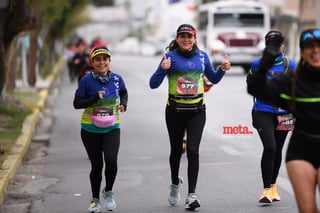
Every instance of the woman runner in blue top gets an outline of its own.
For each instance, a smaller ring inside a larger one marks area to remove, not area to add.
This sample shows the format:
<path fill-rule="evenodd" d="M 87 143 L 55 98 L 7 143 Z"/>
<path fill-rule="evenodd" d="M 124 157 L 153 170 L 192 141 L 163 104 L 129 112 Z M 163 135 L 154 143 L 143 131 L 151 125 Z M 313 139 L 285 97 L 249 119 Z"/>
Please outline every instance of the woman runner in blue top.
<path fill-rule="evenodd" d="M 112 189 L 117 173 L 118 168 L 117 164 L 117 160 L 120 143 L 120 112 L 125 112 L 127 107 L 128 95 L 124 81 L 120 75 L 115 73 L 110 70 L 110 59 L 111 55 L 109 50 L 104 46 L 99 46 L 92 49 L 90 53 L 90 61 L 93 67 L 92 71 L 81 78 L 78 89 L 76 91 L 73 104 L 76 109 L 84 109 L 81 119 L 81 138 L 90 160 L 91 166 L 90 179 L 92 194 L 92 198 L 88 210 L 90 212 L 100 212 L 101 206 L 99 198 L 100 187 L 102 180 L 102 171 L 105 163 L 105 186 L 102 192 L 105 202 L 106 209 L 110 211 L 116 208 L 116 203 L 113 197 Z"/>
<path fill-rule="evenodd" d="M 271 203 L 274 201 L 280 201 L 280 197 L 277 191 L 276 182 L 281 164 L 282 160 L 282 152 L 283 146 L 289 131 L 289 128 L 280 128 L 278 120 L 279 116 L 287 115 L 288 111 L 278 107 L 269 104 L 259 99 L 254 98 L 254 103 L 252 109 L 252 123 L 259 135 L 263 146 L 262 156 L 260 161 L 263 185 L 264 187 L 259 199 L 259 203 Z M 284 72 L 292 72 L 296 68 L 296 64 L 293 60 L 289 60 L 284 54 L 284 45 L 285 37 L 280 31 L 272 30 L 265 35 L 265 45 L 268 47 L 273 45 L 275 49 L 279 52 L 279 56 L 273 61 L 266 77 L 268 79 L 274 78 Z M 257 58 L 253 63 L 249 72 L 250 76 L 259 68 L 260 58 Z M 290 125 L 291 128 L 293 125 Z"/>
<path fill-rule="evenodd" d="M 247 91 L 252 95 L 272 105 L 280 107 L 289 111 L 293 114 L 296 120 L 295 125 L 288 146 L 286 154 L 286 168 L 294 191 L 297 204 L 300 213 L 319 213 L 317 195 L 320 191 L 319 185 L 320 181 L 320 83 L 320 29 L 307 29 L 301 32 L 299 45 L 300 49 L 300 58 L 295 71 L 283 73 L 272 79 L 266 81 L 266 76 L 272 63 L 279 55 L 275 48 L 271 46 L 265 48 L 258 68 L 252 75 L 248 75 L 247 82 Z"/>
<path fill-rule="evenodd" d="M 188 173 L 188 193 L 185 204 L 185 208 L 193 210 L 200 207 L 200 202 L 195 194 L 199 168 L 199 147 L 206 119 L 205 104 L 203 95 L 204 91 L 203 74 L 207 77 L 210 82 L 216 84 L 221 80 L 225 73 L 225 71 L 230 69 L 230 63 L 226 58 L 219 67 L 215 71 L 206 53 L 198 48 L 196 44 L 196 31 L 194 27 L 188 24 L 183 24 L 178 27 L 177 32 L 176 39 L 169 44 L 168 51 L 164 56 L 156 70 L 151 77 L 149 84 L 152 89 L 159 87 L 166 76 L 168 79 L 168 98 L 165 115 L 167 128 L 169 135 L 171 152 L 169 160 L 171 171 L 171 179 L 170 192 L 168 200 L 172 206 L 176 205 L 180 198 L 179 189 L 183 179 L 179 175 L 179 170 L 182 151 L 182 146 L 184 131 L 187 130 L 187 145 Z"/>

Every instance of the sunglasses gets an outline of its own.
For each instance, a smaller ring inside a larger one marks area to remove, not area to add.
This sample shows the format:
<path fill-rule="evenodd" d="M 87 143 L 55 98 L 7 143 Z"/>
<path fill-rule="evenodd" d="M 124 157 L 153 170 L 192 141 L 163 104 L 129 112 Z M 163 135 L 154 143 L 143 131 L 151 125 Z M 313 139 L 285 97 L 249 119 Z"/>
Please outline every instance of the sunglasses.
<path fill-rule="evenodd" d="M 300 47 L 304 47 L 306 43 L 307 42 L 314 39 L 320 40 L 320 29 L 315 29 L 317 30 L 312 30 L 304 32 L 301 36 L 300 39 Z"/>

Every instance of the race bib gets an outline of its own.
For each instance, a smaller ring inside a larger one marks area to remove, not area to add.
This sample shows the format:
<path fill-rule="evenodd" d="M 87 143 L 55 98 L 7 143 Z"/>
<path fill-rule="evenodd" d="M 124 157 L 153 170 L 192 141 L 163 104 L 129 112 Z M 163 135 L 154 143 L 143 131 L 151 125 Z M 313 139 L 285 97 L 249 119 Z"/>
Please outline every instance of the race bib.
<path fill-rule="evenodd" d="M 198 93 L 198 80 L 194 78 L 190 78 L 180 77 L 178 79 L 177 87 L 176 89 L 177 93 L 187 95 L 194 95 Z"/>
<path fill-rule="evenodd" d="M 113 112 L 113 107 L 100 106 L 96 106 L 98 107 L 95 107 L 92 114 L 87 113 L 87 114 L 91 119 L 93 124 L 98 127 L 101 128 L 106 128 L 112 126 L 116 123 L 117 117 L 117 115 L 114 115 Z"/>
<path fill-rule="evenodd" d="M 100 116 L 104 116 L 113 115 L 113 107 L 105 106 L 97 106 L 95 107 L 94 107 L 93 111 L 93 115 Z"/>
<path fill-rule="evenodd" d="M 293 130 L 294 128 L 295 119 L 291 113 L 289 114 L 279 115 L 277 116 L 278 124 L 276 128 L 276 130 L 282 130 L 286 131 Z"/>

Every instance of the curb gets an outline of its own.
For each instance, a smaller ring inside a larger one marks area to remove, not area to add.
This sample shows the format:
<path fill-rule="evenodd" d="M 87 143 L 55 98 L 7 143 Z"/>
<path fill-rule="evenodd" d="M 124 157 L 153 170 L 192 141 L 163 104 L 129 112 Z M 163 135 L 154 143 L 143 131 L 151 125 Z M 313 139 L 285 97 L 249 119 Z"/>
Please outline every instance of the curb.
<path fill-rule="evenodd" d="M 26 107 L 31 110 L 40 110 L 40 111 L 44 109 L 47 98 L 49 94 L 49 93 L 48 89 L 42 89 L 39 91 L 40 99 L 37 103 L 32 104 L 28 104 Z"/>
<path fill-rule="evenodd" d="M 22 131 L 22 133 L 18 138 L 15 144 L 11 149 L 11 153 L 2 164 L 2 168 L 0 172 L 0 179 L 1 177 L 0 184 L 0 204 L 2 204 L 4 200 L 6 190 L 8 186 L 11 179 L 12 179 L 21 163 L 23 158 L 29 147 L 33 133 L 34 133 L 37 122 L 39 118 L 40 111 L 38 110 L 34 110 L 34 112 L 26 118 L 23 124 Z"/>
<path fill-rule="evenodd" d="M 51 75 L 46 80 L 50 82 L 48 88 L 39 90 L 40 99 L 37 103 L 26 106 L 34 112 L 28 116 L 27 116 L 23 123 L 22 128 L 22 132 L 16 141 L 14 145 L 10 151 L 10 155 L 6 158 L 2 165 L 0 172 L 0 205 L 2 205 L 4 201 L 6 191 L 10 181 L 14 176 L 17 170 L 21 164 L 23 159 L 25 155 L 28 150 L 40 116 L 40 111 L 44 109 L 49 93 L 50 88 L 58 75 L 59 72 L 64 61 L 62 57 L 57 62 L 54 67 Z"/>

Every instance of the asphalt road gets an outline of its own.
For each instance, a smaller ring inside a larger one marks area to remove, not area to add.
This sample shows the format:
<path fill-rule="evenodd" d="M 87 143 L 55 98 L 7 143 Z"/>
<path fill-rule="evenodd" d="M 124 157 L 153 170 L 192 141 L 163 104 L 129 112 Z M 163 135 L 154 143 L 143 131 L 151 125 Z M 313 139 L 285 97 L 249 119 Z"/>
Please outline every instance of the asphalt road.
<path fill-rule="evenodd" d="M 206 94 L 207 114 L 207 121 L 203 136 L 200 153 L 200 170 L 197 188 L 197 193 L 202 205 L 198 212 L 209 213 L 297 213 L 296 206 L 292 189 L 283 163 L 278 180 L 278 190 L 282 200 L 267 206 L 261 206 L 257 201 L 262 190 L 262 184 L 260 168 L 260 158 L 262 146 L 257 134 L 251 125 L 250 111 L 253 99 L 246 93 L 245 78 L 240 69 L 232 68 L 222 81 Z M 161 56 L 156 57 L 120 56 L 114 55 L 112 59 L 111 66 L 113 71 L 122 75 L 126 83 L 129 94 L 128 111 L 121 115 L 121 143 L 119 157 L 119 172 L 114 186 L 114 190 L 117 207 L 113 212 L 126 213 L 158 213 L 185 212 L 184 201 L 187 191 L 187 183 L 183 184 L 181 190 L 181 199 L 177 207 L 171 207 L 167 200 L 169 190 L 170 178 L 168 158 L 169 154 L 169 145 L 164 118 L 164 112 L 167 95 L 167 85 L 165 81 L 158 89 L 151 90 L 148 85 L 149 79 L 159 62 Z M 15 179 L 10 185 L 5 203 L 1 208 L 0 212 L 31 213 L 39 213 L 86 212 L 90 198 L 89 173 L 89 163 L 80 138 L 80 118 L 81 110 L 75 110 L 72 105 L 73 97 L 77 84 L 70 82 L 66 71 L 64 71 L 51 92 L 51 97 L 48 104 L 50 108 L 42 116 L 54 118 L 49 141 L 34 142 L 26 160 L 19 170 Z M 181 174 L 186 181 L 187 160 L 184 154 L 181 163 Z M 230 128 L 239 132 L 226 132 Z"/>

